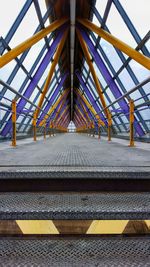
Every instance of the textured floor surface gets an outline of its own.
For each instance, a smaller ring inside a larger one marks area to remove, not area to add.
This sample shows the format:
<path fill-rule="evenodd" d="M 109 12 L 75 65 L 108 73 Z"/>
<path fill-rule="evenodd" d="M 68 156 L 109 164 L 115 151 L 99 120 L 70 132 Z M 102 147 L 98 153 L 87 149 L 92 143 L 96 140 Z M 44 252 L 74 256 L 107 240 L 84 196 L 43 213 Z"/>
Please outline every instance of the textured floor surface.
<path fill-rule="evenodd" d="M 82 266 L 91 267 L 126 267 L 150 267 L 150 238 L 120 238 L 106 237 L 108 238 L 92 239 L 68 239 L 40 240 L 0 240 L 0 266 L 4 267 L 11 266 L 20 266 L 24 267 L 30 266 L 34 267 L 37 266 L 44 267 L 48 266 L 67 267 L 84 267 Z"/>
<path fill-rule="evenodd" d="M 125 220 L 123 219 L 141 220 L 141 219 L 145 220 L 150 218 L 150 193 L 88 193 L 84 194 L 78 193 L 50 193 L 0 193 L 0 220 L 9 220 L 7 219 L 15 220 L 19 219 L 32 220 L 45 220 L 52 219 L 56 220 L 69 219 L 76 220 L 97 219 L 108 220 L 112 219 Z"/>
<path fill-rule="evenodd" d="M 99 141 L 98 139 L 86 136 L 87 135 L 71 134 L 62 134 L 52 138 L 48 138 L 45 140 L 39 140 L 38 142 L 26 143 L 18 146 L 14 149 L 10 148 L 3 149 L 0 154 L 0 165 L 25 166 L 64 166 L 84 166 L 88 167 L 93 166 L 106 167 L 104 166 L 115 167 L 120 166 L 131 167 L 150 166 L 150 151 L 137 148 L 130 148 L 127 146 L 114 142 L 108 142 L 104 140 Z"/>

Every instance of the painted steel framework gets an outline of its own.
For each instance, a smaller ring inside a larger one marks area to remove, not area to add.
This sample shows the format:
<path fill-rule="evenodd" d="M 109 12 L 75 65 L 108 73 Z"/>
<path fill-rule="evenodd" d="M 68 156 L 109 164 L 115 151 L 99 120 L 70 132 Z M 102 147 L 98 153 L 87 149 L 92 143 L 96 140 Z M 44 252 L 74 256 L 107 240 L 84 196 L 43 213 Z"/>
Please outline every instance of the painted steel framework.
<path fill-rule="evenodd" d="M 72 13 L 70 17 L 66 18 L 67 12 L 60 18 L 57 13 L 55 8 L 55 4 L 50 0 L 44 15 L 39 0 L 27 0 L 21 10 L 5 37 L 1 35 L 0 42 L 0 66 L 2 71 L 0 93 L 0 135 L 4 138 L 13 136 L 13 129 L 11 109 L 11 102 L 16 104 L 16 128 L 19 133 L 29 133 L 33 125 L 37 127 L 41 127 L 42 132 L 45 124 L 47 128 L 54 127 L 62 131 L 67 128 L 70 120 L 73 120 L 75 126 L 81 130 L 87 130 L 93 126 L 98 133 L 100 126 L 103 132 L 110 128 L 110 116 L 112 119 L 112 129 L 114 133 L 127 133 L 131 127 L 130 112 L 131 101 L 134 100 L 134 131 L 133 135 L 140 137 L 145 136 L 150 130 L 150 96 L 149 92 L 150 80 L 150 76 L 147 69 L 150 69 L 150 52 L 148 44 L 150 34 L 150 30 L 142 39 L 137 31 L 130 18 L 122 5 L 122 1 L 114 0 L 108 0 L 106 4 L 103 16 L 98 10 L 96 1 L 89 1 L 90 7 L 90 12 L 88 19 L 76 18 L 75 24 L 75 17 L 78 13 L 78 3 L 74 0 L 74 6 L 76 3 L 76 12 Z M 109 29 L 110 26 L 108 22 L 112 7 L 117 12 L 128 31 L 137 45 L 135 49 L 130 47 L 119 39 L 112 35 Z M 31 9 L 35 11 L 39 24 L 33 34 L 30 38 L 13 49 L 11 47 L 11 42 L 21 26 L 23 21 L 27 16 Z M 40 40 L 38 53 L 35 55 L 35 59 L 29 67 L 27 63 L 34 44 Z M 141 69 L 144 73 L 143 81 L 133 67 L 134 60 L 141 64 Z M 106 45 L 113 52 L 114 58 L 108 56 Z M 23 76 L 19 85 L 15 86 L 19 73 Z M 8 72 L 7 79 L 3 78 L 3 67 Z M 11 72 L 7 70 L 7 64 L 12 60 Z M 128 81 L 124 82 L 127 76 L 132 87 L 128 88 Z M 98 21 L 96 26 L 92 21 L 94 17 Z M 75 27 L 78 34 L 75 35 Z M 70 28 L 70 35 L 67 33 Z M 77 55 L 78 61 L 76 60 L 75 55 Z M 70 18 L 71 24 L 68 23 Z M 72 39 L 68 42 L 69 37 Z M 70 6 L 71 13 L 73 11 Z"/>

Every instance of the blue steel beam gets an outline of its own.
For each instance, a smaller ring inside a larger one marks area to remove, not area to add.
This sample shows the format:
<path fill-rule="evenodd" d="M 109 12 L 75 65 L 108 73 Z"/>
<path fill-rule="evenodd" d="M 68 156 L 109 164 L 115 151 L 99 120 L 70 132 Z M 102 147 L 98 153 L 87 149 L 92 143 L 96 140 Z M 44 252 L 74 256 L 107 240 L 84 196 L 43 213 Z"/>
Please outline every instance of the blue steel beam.
<path fill-rule="evenodd" d="M 132 58 L 128 58 L 126 59 L 122 52 L 117 49 L 114 47 L 115 50 L 123 64 L 117 72 L 117 73 L 111 69 L 112 72 L 114 76 L 113 78 L 115 79 L 116 77 L 117 82 L 120 83 L 120 80 L 118 76 L 121 71 L 126 67 L 126 69 L 131 77 L 131 78 L 135 84 L 135 85 L 139 84 L 139 81 L 133 71 L 129 64 L 128 64 L 131 59 Z M 95 7 L 93 7 L 93 10 L 100 24 L 102 23 L 102 19 L 100 15 Z M 96 38 L 94 34 L 92 32 L 91 35 L 93 39 L 93 40 L 96 44 Z M 104 29 L 110 33 L 110 32 L 107 26 L 105 25 Z M 143 91 L 141 87 L 140 91 L 143 96 L 144 94 L 144 89 Z M 101 51 L 102 48 L 99 43 L 98 47 Z M 107 60 L 107 61 L 110 67 L 111 64 L 109 60 Z M 124 90 L 123 86 L 122 85 L 122 90 Z M 103 50 L 103 54 L 106 54 L 105 53 Z M 105 55 L 105 59 L 107 56 Z M 142 41 L 141 42 L 142 44 Z M 138 49 L 138 46 L 137 47 Z M 150 54 L 149 55 L 150 57 Z"/>
<path fill-rule="evenodd" d="M 44 109 L 45 113 L 49 113 L 48 112 L 51 106 L 60 92 L 60 90 L 62 87 L 68 75 L 68 73 L 66 73 L 62 78 L 56 89 L 55 88 L 54 92 L 51 97 L 49 101 Z M 42 113 L 39 117 L 38 121 L 40 121 L 38 122 L 42 121 L 45 115 L 45 114 Z"/>
<path fill-rule="evenodd" d="M 126 92 L 126 90 L 123 84 L 118 76 L 122 70 L 126 67 L 127 72 L 128 72 L 131 77 L 131 78 L 135 84 L 136 85 L 140 84 L 139 83 L 139 80 L 138 80 L 130 66 L 129 64 L 128 66 L 129 61 L 127 60 L 131 58 L 128 58 L 128 59 L 124 61 L 124 59 L 122 60 L 126 63 L 123 63 L 123 64 L 117 72 L 114 69 L 110 61 L 104 51 L 100 44 L 99 44 L 96 46 L 98 50 L 99 50 L 103 57 L 110 69 L 113 75 L 113 80 L 115 80 L 116 79 L 120 87 L 125 94 Z M 148 100 L 146 96 L 145 95 L 144 89 L 142 87 L 138 89 L 140 90 L 139 91 L 143 97 L 147 100 Z M 95 36 L 92 32 L 91 35 L 91 36 L 94 42 L 96 42 L 97 41 Z M 106 85 L 105 90 L 109 87 L 109 84 L 107 84 L 107 87 Z M 129 98 L 130 100 L 130 97 Z"/>
<path fill-rule="evenodd" d="M 122 96 L 122 94 L 119 88 L 114 80 L 113 80 L 111 75 L 105 64 L 95 48 L 92 42 L 85 31 L 81 28 L 80 27 L 80 31 L 85 41 L 88 46 L 91 53 L 94 59 L 96 64 L 104 78 L 107 84 L 109 84 L 109 87 L 111 91 L 115 98 L 118 98 Z M 121 109 L 125 111 L 127 114 L 129 111 L 129 107 L 125 99 L 123 99 L 118 102 L 119 106 L 120 104 Z M 145 133 L 142 128 L 140 124 L 138 122 L 135 127 L 136 130 L 139 136 L 143 136 Z M 127 119 L 129 120 L 129 118 L 127 115 Z"/>
<path fill-rule="evenodd" d="M 57 80 L 56 82 L 51 89 L 49 94 L 47 98 L 46 97 L 44 105 L 46 103 L 48 103 L 48 101 L 50 98 L 54 90 L 57 85 Z M 33 101 L 34 104 L 36 103 L 42 91 L 41 89 L 40 92 L 39 90 Z M 26 118 L 24 118 L 21 122 L 18 128 L 18 130 L 21 128 L 22 124 Z M 53 77 L 52 80 L 51 84 L 53 84 L 55 77 Z M 32 120 L 33 119 L 29 118 L 28 122 L 29 124 Z M 44 81 L 42 86 L 40 87 L 42 88 L 44 87 L 45 81 Z M 33 106 L 33 105 L 30 105 L 29 109 L 31 110 Z M 25 126 L 23 131 L 25 132 L 27 127 L 26 128 Z M 57 70 L 56 73 L 57 74 L 59 70 Z"/>
<path fill-rule="evenodd" d="M 99 104 L 101 111 L 102 109 L 102 107 L 99 100 L 99 95 L 96 99 L 96 95 L 95 97 L 95 103 L 96 101 L 98 105 Z M 125 126 L 123 121 L 122 118 L 118 118 L 121 124 L 126 131 L 127 131 L 127 127 Z M 108 92 L 105 92 L 105 96 L 109 104 L 112 102 L 110 98 L 107 93 Z M 117 127 L 120 132 L 121 132 L 121 131 L 120 127 L 119 127 L 117 122 L 116 122 L 115 118 L 112 118 L 116 127 Z M 89 79 L 93 86 L 94 88 L 95 84 L 94 86 L 94 81 L 92 79 L 90 75 L 89 74 Z M 92 89 L 89 84 L 87 79 L 86 83 L 88 87 L 89 86 L 91 90 L 92 90 Z M 88 72 L 85 67 L 84 65 L 83 67 L 86 72 L 87 75 Z M 84 72 L 83 74 L 82 74 L 85 79 L 85 77 Z M 102 83 L 101 85 L 102 89 L 103 89 Z M 113 104 L 112 107 L 113 108 L 115 108 Z"/>
<path fill-rule="evenodd" d="M 97 48 L 100 52 L 103 57 L 109 68 L 113 74 L 114 76 L 113 75 L 112 79 L 117 81 L 123 93 L 125 93 L 127 92 L 123 84 L 118 76 L 119 72 L 116 73 L 110 61 L 105 53 L 103 49 L 99 44 L 97 47 Z M 135 84 L 136 85 L 140 84 L 134 73 L 129 65 L 127 65 L 126 68 L 131 78 Z M 140 121 L 141 121 L 146 132 L 150 131 L 149 130 L 148 127 L 146 123 L 143 119 L 139 112 L 137 112 L 136 115 Z M 148 97 L 146 95 L 144 90 L 142 86 L 138 89 L 139 94 L 140 92 L 141 94 L 145 100 L 148 100 Z M 108 83 L 103 92 L 106 94 L 107 88 L 109 88 L 109 84 Z M 93 33 L 91 33 L 92 39 L 95 40 L 95 37 Z M 128 96 L 127 98 L 129 101 L 130 97 L 130 96 Z"/>
<path fill-rule="evenodd" d="M 112 3 L 113 0 L 108 0 L 104 14 L 103 19 L 101 24 L 101 28 L 103 28 L 105 25 L 109 14 Z"/>
<path fill-rule="evenodd" d="M 33 0 L 33 1 L 37 15 L 38 18 L 40 23 L 41 29 L 44 29 L 45 28 L 44 23 L 42 17 L 42 15 L 38 0 Z M 49 44 L 47 36 L 45 37 L 44 38 L 45 42 L 47 46 L 47 48 L 49 48 Z"/>
<path fill-rule="evenodd" d="M 9 43 L 10 42 L 18 27 L 26 14 L 30 7 L 32 3 L 32 0 L 27 0 L 25 4 L 19 14 L 12 26 L 7 35 L 6 36 L 5 40 L 8 45 Z M 4 53 L 5 49 L 6 48 L 2 48 L 0 52 L 1 56 Z"/>
<path fill-rule="evenodd" d="M 113 2 L 118 11 L 125 23 L 135 40 L 138 45 L 141 41 L 141 39 L 138 33 L 130 19 L 124 9 L 120 2 L 121 1 L 115 0 L 113 0 Z M 142 51 L 144 55 L 149 57 L 150 55 L 150 54 L 147 48 L 145 47 L 147 46 L 143 46 L 141 49 L 141 51 Z"/>
<path fill-rule="evenodd" d="M 30 70 L 28 74 L 29 77 L 30 75 L 30 80 L 32 80 L 32 74 L 34 71 L 41 58 L 44 53 L 46 49 L 46 44 L 42 49 Z M 11 83 L 15 77 L 20 68 L 21 67 L 17 64 L 13 70 L 11 74 L 6 83 L 8 84 L 12 84 Z M 26 57 L 30 49 L 29 49 L 23 53 L 19 59 L 20 64 L 22 64 Z M 19 90 L 19 94 L 20 92 L 21 94 L 29 80 L 27 76 L 24 81 Z M 6 113 L 2 119 L 1 123 L 4 124 L 4 123 L 7 119 L 9 115 L 9 112 L 6 112 Z M 49 10 L 51 9 L 48 9 L 48 10 L 44 16 L 43 19 L 44 23 L 45 22 L 49 16 Z M 8 88 L 4 87 L 3 88 L 1 92 L 0 99 L 1 101 L 1 97 L 6 93 L 7 89 Z M 41 28 L 39 25 L 38 27 L 35 32 L 35 33 L 39 31 Z M 51 34 L 49 38 L 49 43 L 53 37 L 52 34 Z M 40 89 L 37 85 L 37 87 L 39 90 L 40 92 Z M 21 123 L 20 124 L 21 126 Z"/>
<path fill-rule="evenodd" d="M 86 93 L 86 94 L 88 97 L 96 112 L 99 113 L 101 112 L 101 110 L 95 101 L 91 93 L 86 85 L 83 80 L 82 77 L 78 71 L 75 71 L 75 73 L 81 85 Z M 105 122 L 106 124 L 106 122 L 105 118 L 103 114 L 100 114 L 101 120 Z"/>
<path fill-rule="evenodd" d="M 37 85 L 37 84 L 41 78 L 43 74 L 51 60 L 58 45 L 63 35 L 64 31 L 65 28 L 63 27 L 60 31 L 57 36 L 53 42 L 51 46 L 44 57 L 33 78 L 25 91 L 24 96 L 29 99 L 34 89 Z M 1 133 L 2 136 L 6 136 L 9 132 L 11 128 L 11 119 L 10 117 L 7 123 Z M 20 113 L 26 104 L 26 101 L 23 99 L 21 99 L 18 104 L 21 108 L 20 109 Z"/>
<path fill-rule="evenodd" d="M 32 67 L 31 68 L 31 69 L 28 74 L 31 78 L 30 79 L 32 79 L 32 72 L 33 72 L 40 59 L 44 53 L 46 49 L 46 46 L 42 46 L 44 47 L 42 48 L 40 53 L 39 54 Z M 11 74 L 6 83 L 8 84 L 12 84 L 10 83 L 12 82 L 20 67 L 18 64 L 14 67 L 14 68 Z M 17 60 L 19 60 L 20 64 L 22 64 L 29 52 L 31 48 L 27 50 L 20 56 L 21 57 Z M 43 19 L 44 24 L 47 20 L 49 16 L 50 9 L 48 9 L 48 10 L 44 16 Z M 25 86 L 29 79 L 28 79 L 26 78 L 24 87 L 23 88 L 22 90 L 20 87 L 20 93 L 22 92 Z M 4 87 L 2 90 L 1 95 L 2 95 L 4 95 L 7 89 Z M 38 32 L 41 28 L 41 26 L 39 25 L 36 30 L 34 34 Z M 52 41 L 53 35 L 51 34 L 48 40 L 50 43 L 51 39 Z M 5 37 L 5 41 L 8 45 L 8 43 L 6 39 Z M 0 95 L 0 100 L 1 98 L 1 97 Z"/>

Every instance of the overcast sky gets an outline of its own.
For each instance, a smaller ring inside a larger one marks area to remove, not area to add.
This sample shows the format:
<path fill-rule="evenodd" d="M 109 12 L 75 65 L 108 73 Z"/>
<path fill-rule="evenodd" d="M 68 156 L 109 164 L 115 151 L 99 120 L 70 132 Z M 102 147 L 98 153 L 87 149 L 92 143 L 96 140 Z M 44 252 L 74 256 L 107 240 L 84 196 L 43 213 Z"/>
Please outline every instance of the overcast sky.
<path fill-rule="evenodd" d="M 142 38 L 147 33 L 150 28 L 150 0 L 120 0 L 120 1 L 137 29 Z M 23 6 L 26 0 L 0 0 L 0 35 L 5 37 L 13 22 Z M 39 22 L 35 10 L 33 3 L 27 14 L 23 20 L 20 26 L 10 43 L 11 48 L 30 37 L 34 32 Z M 108 19 L 107 24 L 111 31 L 113 35 L 114 35 L 125 42 L 131 46 L 135 48 L 137 44 L 135 42 L 133 38 L 119 14 L 113 4 Z M 34 46 L 34 53 L 30 53 L 30 57 L 26 60 L 26 64 L 27 70 L 31 64 L 35 59 L 36 56 L 44 42 L 45 41 L 41 41 Z M 107 0 L 97 0 L 96 6 L 101 15 L 103 15 L 107 4 Z M 13 63 L 9 63 L 4 69 L 0 71 L 2 78 L 6 79 L 12 68 Z M 46 10 L 45 0 L 38 0 L 42 11 L 43 16 Z M 111 56 L 111 49 L 109 45 L 105 43 L 105 48 Z M 136 64 L 136 67 L 140 69 L 142 67 Z M 146 75 L 149 73 L 145 70 Z M 95 19 L 94 21 L 96 24 L 97 22 Z"/>

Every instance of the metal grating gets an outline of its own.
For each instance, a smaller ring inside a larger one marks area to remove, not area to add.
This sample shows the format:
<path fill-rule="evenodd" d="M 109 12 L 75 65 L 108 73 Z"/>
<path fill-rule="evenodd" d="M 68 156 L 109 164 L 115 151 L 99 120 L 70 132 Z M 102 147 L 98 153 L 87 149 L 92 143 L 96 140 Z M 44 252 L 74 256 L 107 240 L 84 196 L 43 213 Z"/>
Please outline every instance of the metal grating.
<path fill-rule="evenodd" d="M 45 166 L 47 168 L 56 166 L 58 171 L 60 166 L 64 167 L 64 169 L 67 167 L 74 167 L 74 171 L 76 172 L 76 167 L 84 167 L 86 172 L 86 167 L 96 167 L 100 168 L 107 167 L 111 173 L 112 167 L 121 168 L 125 167 L 125 172 L 132 174 L 132 169 L 140 178 L 141 174 L 145 172 L 144 168 L 148 168 L 150 171 L 150 155 L 149 150 L 139 149 L 135 148 L 130 150 L 129 147 L 112 141 L 111 144 L 104 140 L 99 141 L 95 138 L 91 138 L 84 135 L 84 136 L 77 134 L 56 135 L 58 136 L 55 138 L 47 138 L 45 141 L 41 140 L 35 143 L 31 139 L 29 143 L 24 143 L 24 145 L 19 145 L 15 150 L 10 148 L 5 150 L 1 151 L 1 158 L 0 165 L 7 167 L 12 166 L 16 167 L 16 171 L 20 166 L 25 167 L 29 167 L 36 166 L 37 168 Z M 37 153 L 38 150 L 41 153 Z M 137 172 L 137 168 L 139 169 Z"/>
<path fill-rule="evenodd" d="M 150 238 L 116 238 L 110 237 L 112 238 L 86 239 L 82 238 L 78 239 L 65 239 L 45 240 L 47 239 L 39 240 L 0 240 L 0 259 L 1 267 L 16 266 L 22 267 L 37 266 L 43 267 L 48 266 L 75 267 L 84 266 L 107 267 L 111 266 L 116 267 L 120 267 L 124 266 L 129 267 L 146 267 L 150 266 Z"/>
<path fill-rule="evenodd" d="M 54 193 L 0 193 L 0 219 L 4 220 L 12 219 L 10 220 L 23 219 L 55 219 L 53 220 L 62 219 L 73 219 L 77 220 L 94 219 L 119 219 L 124 220 L 128 219 L 135 220 L 146 219 L 150 219 L 150 193 L 90 193 L 86 194 L 78 193 Z"/>
<path fill-rule="evenodd" d="M 63 178 L 68 179 L 72 178 L 71 179 L 75 178 L 76 179 L 80 178 L 85 179 L 89 178 L 104 179 L 137 179 L 135 180 L 141 179 L 145 179 L 149 180 L 150 178 L 150 167 L 112 167 L 114 166 L 108 167 L 94 167 L 87 166 L 82 167 L 76 166 L 77 167 L 66 166 L 55 166 L 47 167 L 46 165 L 35 167 L 37 166 L 29 166 L 25 165 L 24 167 L 22 166 L 10 166 L 4 167 L 0 166 L 0 179 L 42 179 L 51 179 L 56 178 L 61 179 Z"/>

